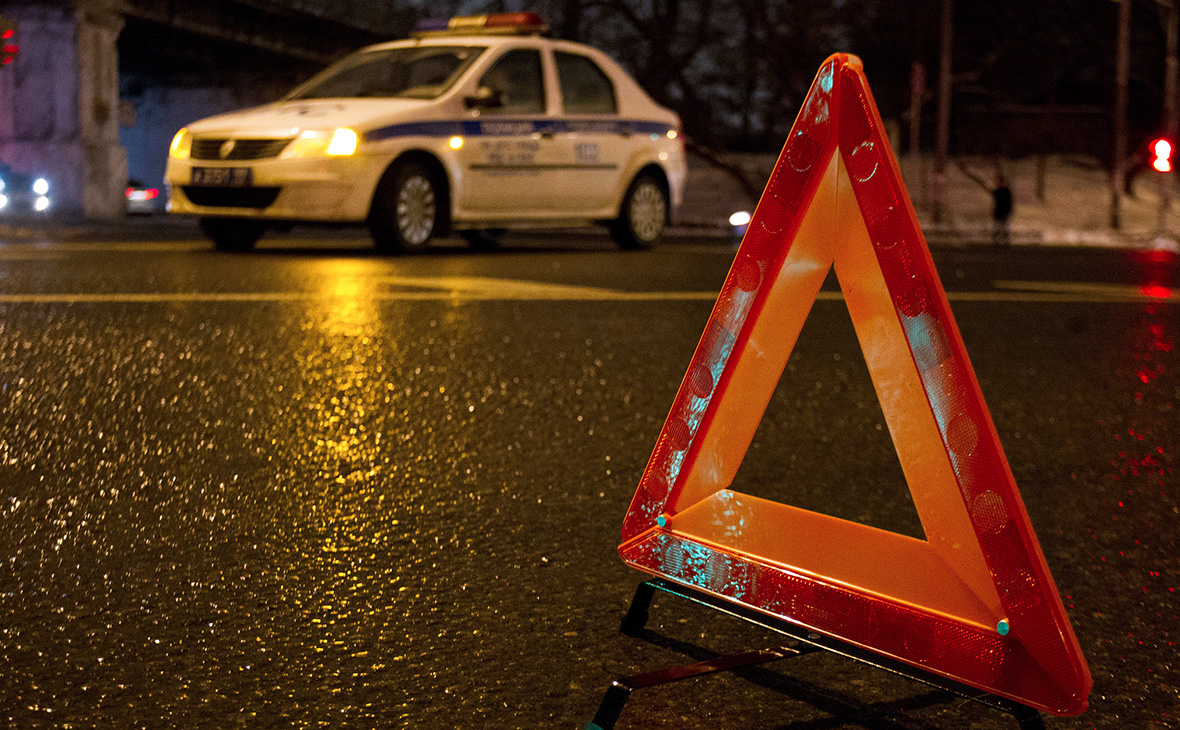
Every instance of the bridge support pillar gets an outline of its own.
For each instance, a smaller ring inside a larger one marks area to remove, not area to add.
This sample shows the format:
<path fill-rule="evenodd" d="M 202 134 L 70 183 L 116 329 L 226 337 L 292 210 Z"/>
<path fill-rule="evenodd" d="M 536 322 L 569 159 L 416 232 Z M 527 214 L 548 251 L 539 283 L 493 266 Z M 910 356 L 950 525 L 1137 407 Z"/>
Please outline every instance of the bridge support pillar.
<path fill-rule="evenodd" d="M 15 62 L 0 69 L 0 158 L 18 171 L 45 176 L 50 182 L 53 210 L 61 216 L 108 219 L 125 215 L 124 193 L 127 177 L 127 156 L 118 139 L 118 96 L 119 86 L 117 40 L 124 23 L 116 0 L 73 0 L 69 4 L 18 2 L 5 6 L 5 16 L 17 22 L 21 52 Z"/>

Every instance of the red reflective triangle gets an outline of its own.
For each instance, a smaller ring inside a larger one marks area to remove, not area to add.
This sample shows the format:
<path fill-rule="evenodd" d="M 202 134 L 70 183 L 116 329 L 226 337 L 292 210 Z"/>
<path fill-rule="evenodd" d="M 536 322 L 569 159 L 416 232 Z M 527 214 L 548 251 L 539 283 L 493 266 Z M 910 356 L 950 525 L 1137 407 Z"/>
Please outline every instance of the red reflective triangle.
<path fill-rule="evenodd" d="M 1085 710 L 1092 680 L 1020 498 L 885 134 L 858 57 L 838 53 L 822 64 L 750 224 L 626 516 L 620 553 L 627 564 L 1053 714 L 1073 715 Z M 927 540 L 920 540 L 729 490 L 824 278 L 834 266 Z"/>

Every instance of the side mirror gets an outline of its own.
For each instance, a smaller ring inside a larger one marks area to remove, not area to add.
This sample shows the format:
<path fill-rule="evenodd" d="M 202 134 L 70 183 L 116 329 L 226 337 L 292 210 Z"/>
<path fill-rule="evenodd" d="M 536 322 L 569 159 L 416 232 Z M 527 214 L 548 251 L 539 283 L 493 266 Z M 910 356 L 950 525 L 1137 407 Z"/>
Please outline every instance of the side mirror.
<path fill-rule="evenodd" d="M 499 108 L 503 106 L 503 96 L 501 91 L 485 86 L 479 86 L 472 95 L 467 96 L 464 100 L 466 107 L 470 109 L 475 108 L 488 109 Z"/>

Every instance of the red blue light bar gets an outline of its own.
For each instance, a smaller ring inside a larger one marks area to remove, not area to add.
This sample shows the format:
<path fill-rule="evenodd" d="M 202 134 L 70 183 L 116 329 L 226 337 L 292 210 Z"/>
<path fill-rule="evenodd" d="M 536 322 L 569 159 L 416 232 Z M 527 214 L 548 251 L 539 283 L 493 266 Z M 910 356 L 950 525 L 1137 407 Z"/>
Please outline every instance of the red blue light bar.
<path fill-rule="evenodd" d="M 414 35 L 419 37 L 433 35 L 515 35 L 540 34 L 548 31 L 548 26 L 537 12 L 517 12 L 472 16 L 458 16 L 450 18 L 437 18 L 423 19 L 416 24 Z"/>

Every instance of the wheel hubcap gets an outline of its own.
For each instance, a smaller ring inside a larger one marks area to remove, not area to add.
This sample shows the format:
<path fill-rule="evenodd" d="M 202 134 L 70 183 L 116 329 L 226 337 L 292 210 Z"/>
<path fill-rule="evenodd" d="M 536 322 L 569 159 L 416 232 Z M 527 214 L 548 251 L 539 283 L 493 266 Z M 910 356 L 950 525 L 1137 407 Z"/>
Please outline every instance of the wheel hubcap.
<path fill-rule="evenodd" d="M 397 201 L 397 222 L 399 231 L 406 242 L 412 245 L 420 245 L 426 242 L 431 236 L 436 215 L 436 203 L 433 187 L 428 180 L 420 176 L 408 178 L 399 191 Z"/>
<path fill-rule="evenodd" d="M 632 197 L 630 209 L 630 219 L 632 229 L 638 238 L 644 241 L 652 241 L 660 235 L 664 227 L 667 212 L 666 205 L 662 191 L 654 183 L 646 182 L 636 188 Z"/>

